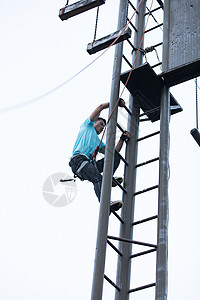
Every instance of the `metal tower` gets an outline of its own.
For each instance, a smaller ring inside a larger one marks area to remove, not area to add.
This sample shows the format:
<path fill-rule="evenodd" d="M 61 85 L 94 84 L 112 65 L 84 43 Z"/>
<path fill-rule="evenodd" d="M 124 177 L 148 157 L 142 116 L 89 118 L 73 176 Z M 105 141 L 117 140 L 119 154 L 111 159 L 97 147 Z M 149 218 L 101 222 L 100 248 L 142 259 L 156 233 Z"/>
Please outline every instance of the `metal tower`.
<path fill-rule="evenodd" d="M 133 293 L 151 288 L 155 289 L 154 296 L 156 300 L 167 300 L 168 270 L 168 190 L 169 168 L 169 126 L 170 116 L 183 110 L 170 93 L 169 87 L 200 75 L 200 51 L 199 47 L 200 35 L 195 34 L 200 26 L 199 15 L 200 11 L 198 0 L 184 0 L 180 1 L 172 0 L 156 0 L 157 7 L 148 9 L 146 0 L 137 0 L 136 7 L 128 0 L 120 0 L 117 35 L 122 34 L 119 41 L 113 40 L 113 35 L 104 38 L 88 46 L 88 52 L 92 54 L 106 47 L 111 43 L 115 44 L 115 50 L 109 112 L 111 113 L 120 95 L 120 84 L 124 83 L 130 94 L 129 99 L 128 118 L 126 127 L 131 134 L 130 141 L 126 144 L 125 157 L 121 157 L 124 164 L 124 186 L 119 185 L 123 193 L 123 206 L 120 217 L 117 213 L 113 213 L 120 223 L 120 231 L 119 236 L 112 236 L 108 235 L 113 162 L 116 132 L 117 128 L 123 130 L 118 121 L 118 110 L 115 109 L 107 128 L 106 148 L 104 170 L 100 205 L 97 237 L 91 300 L 102 300 L 104 278 L 116 289 L 115 300 L 128 300 Z M 155 271 L 155 280 L 140 286 L 132 288 L 131 269 L 131 261 L 138 257 L 144 257 L 154 252 L 156 262 Z M 157 211 L 154 215 L 135 221 L 135 209 L 136 199 L 139 195 L 147 193 L 157 189 Z M 137 169 L 158 162 L 158 181 L 153 185 L 137 192 Z M 60 10 L 59 16 L 63 20 L 97 6 L 104 4 L 106 0 L 81 0 Z M 142 141 L 150 139 L 159 135 L 159 157 L 153 157 L 144 162 L 138 163 L 138 146 Z M 156 231 L 157 243 L 151 243 L 143 241 L 137 241 L 133 238 L 135 226 L 153 221 L 157 220 L 157 227 Z M 118 259 L 115 283 L 104 274 L 105 268 L 107 243 L 109 244 L 118 255 Z M 144 36 L 148 33 L 163 27 L 162 41 L 148 48 L 144 48 Z M 143 63 L 143 59 L 149 51 L 155 50 L 162 46 L 162 61 L 153 66 Z M 128 39 L 128 43 L 132 48 L 132 63 L 128 60 L 124 53 L 124 40 L 130 38 L 130 31 L 125 28 L 128 20 L 134 31 L 133 45 Z M 159 123 L 159 130 L 142 137 L 139 136 L 139 125 L 145 121 L 148 125 L 155 122 Z M 150 16 L 155 19 L 152 12 L 163 11 L 164 21 L 150 28 L 146 28 L 146 21 Z M 135 23 L 133 26 L 128 17 L 129 8 L 135 11 Z M 144 246 L 145 250 L 132 254 L 132 245 Z M 122 63 L 123 59 L 132 69 L 122 73 Z M 154 67 L 162 65 L 162 71 L 159 75 L 155 73 Z M 113 240 L 119 241 L 118 248 L 113 244 Z M 193 52 L 189 51 L 193 45 Z M 193 22 L 189 22 L 192 16 Z"/>

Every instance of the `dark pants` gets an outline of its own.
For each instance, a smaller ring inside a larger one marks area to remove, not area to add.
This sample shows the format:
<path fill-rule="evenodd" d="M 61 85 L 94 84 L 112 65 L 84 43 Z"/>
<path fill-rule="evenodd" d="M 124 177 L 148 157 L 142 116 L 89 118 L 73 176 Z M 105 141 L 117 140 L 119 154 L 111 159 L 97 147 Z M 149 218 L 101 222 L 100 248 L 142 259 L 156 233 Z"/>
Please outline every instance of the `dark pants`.
<path fill-rule="evenodd" d="M 95 162 L 91 162 L 83 155 L 80 154 L 75 156 L 70 160 L 69 164 L 72 170 L 72 172 L 83 180 L 87 180 L 93 183 L 95 192 L 98 199 L 100 201 L 101 188 L 102 182 L 102 177 L 101 173 L 103 172 L 104 162 L 104 158 Z M 114 173 L 118 167 L 120 162 L 120 157 L 117 151 L 115 151 L 114 158 L 113 175 Z M 76 174 L 76 172 L 79 168 L 81 165 L 83 161 L 87 161 L 88 160 L 88 163 L 80 170 L 79 174 Z"/>

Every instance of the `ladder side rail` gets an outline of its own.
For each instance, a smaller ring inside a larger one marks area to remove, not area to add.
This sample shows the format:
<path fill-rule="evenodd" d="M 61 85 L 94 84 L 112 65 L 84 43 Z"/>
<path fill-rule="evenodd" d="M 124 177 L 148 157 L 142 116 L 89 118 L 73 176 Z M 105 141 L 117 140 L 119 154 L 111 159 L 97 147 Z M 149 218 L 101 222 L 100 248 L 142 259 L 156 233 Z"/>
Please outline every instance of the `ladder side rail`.
<path fill-rule="evenodd" d="M 159 178 L 158 201 L 158 214 L 157 237 L 157 247 L 156 270 L 156 291 L 155 300 L 167 300 L 168 286 L 168 212 L 169 206 L 168 193 L 169 159 L 169 132 L 170 110 L 170 97 L 169 88 L 163 86 L 161 93 L 160 121 L 160 149 L 159 172 Z M 164 20 L 165 25 L 163 29 L 163 51 L 162 68 L 164 73 L 167 69 L 168 59 L 168 36 L 169 32 L 168 25 L 169 27 L 168 17 L 170 9 L 170 1 L 165 1 Z"/>
<path fill-rule="evenodd" d="M 107 135 L 106 139 L 107 143 L 105 157 L 103 178 L 101 192 L 101 196 L 99 214 L 98 229 L 96 245 L 95 262 L 94 267 L 92 289 L 91 296 L 91 300 L 101 300 L 102 298 L 104 277 L 105 261 L 107 241 L 108 227 L 110 207 L 110 201 L 112 181 L 112 175 L 114 156 L 115 141 L 116 131 L 117 109 L 115 109 L 113 115 L 108 124 L 107 131 Z M 109 112 L 111 113 L 119 96 L 120 79 L 122 60 L 123 46 L 123 42 L 115 45 L 115 55 L 113 67 L 113 72 L 111 89 L 110 102 Z M 118 30 L 124 27 L 126 23 L 126 16 L 127 10 L 128 0 L 120 0 L 118 22 Z"/>
<path fill-rule="evenodd" d="M 122 210 L 122 217 L 124 221 L 124 224 L 120 224 L 120 238 L 132 240 L 133 232 L 133 227 L 132 225 L 134 217 L 135 198 L 134 195 L 136 188 L 136 178 L 137 168 L 135 168 L 137 161 L 138 141 L 137 143 L 139 132 L 139 120 L 140 110 L 137 104 L 135 103 L 132 95 L 130 95 L 129 102 L 129 108 L 132 113 L 128 118 L 128 124 L 127 128 L 131 135 L 129 142 L 126 147 L 126 159 L 128 162 L 128 168 L 125 164 L 124 177 L 125 187 L 128 192 L 123 194 L 123 198 L 124 204 Z M 128 300 L 129 298 L 130 283 L 131 271 L 131 262 L 130 257 L 132 253 L 132 244 L 130 243 L 119 242 L 119 250 L 122 254 L 122 257 L 118 257 L 117 272 L 116 284 L 122 289 L 115 292 L 115 300 Z M 144 28 L 144 17 L 146 6 L 146 0 L 141 3 L 139 10 L 139 14 L 136 14 L 136 27 L 139 31 L 135 32 L 134 45 L 139 46 L 142 36 Z M 139 66 L 143 60 L 143 56 L 141 52 L 138 55 L 135 67 Z M 136 53 L 133 50 L 133 56 L 132 61 L 134 61 Z M 139 5 L 139 0 L 137 2 Z"/>
<path fill-rule="evenodd" d="M 160 149 L 159 172 L 159 177 L 158 200 L 158 218 L 157 247 L 158 245 L 157 252 L 156 275 L 156 300 L 167 300 L 168 278 L 168 208 L 168 188 L 169 166 L 169 136 L 170 102 L 170 98 L 169 89 L 164 85 L 161 97 L 161 108 L 160 131 Z"/>

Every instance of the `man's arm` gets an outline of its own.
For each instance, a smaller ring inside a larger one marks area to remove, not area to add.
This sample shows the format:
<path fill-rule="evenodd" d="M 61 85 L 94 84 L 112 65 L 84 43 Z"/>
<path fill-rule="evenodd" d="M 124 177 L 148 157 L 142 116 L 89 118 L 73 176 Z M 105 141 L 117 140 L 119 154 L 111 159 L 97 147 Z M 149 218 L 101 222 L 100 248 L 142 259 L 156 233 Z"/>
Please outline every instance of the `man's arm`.
<path fill-rule="evenodd" d="M 124 141 L 128 140 L 127 141 L 130 139 L 130 133 L 126 131 L 121 135 L 121 136 L 115 148 L 117 152 L 121 152 L 120 151 L 122 148 Z"/>
<path fill-rule="evenodd" d="M 97 120 L 102 110 L 109 108 L 109 102 L 108 102 L 101 104 L 94 110 L 90 116 L 90 121 L 93 122 Z M 124 107 L 125 106 L 125 102 L 124 100 L 120 98 L 118 106 L 119 105 L 120 107 Z"/>
<path fill-rule="evenodd" d="M 126 131 L 121 135 L 121 136 L 117 144 L 116 145 L 115 150 L 118 152 L 120 152 L 124 143 L 124 141 L 128 141 L 130 138 L 130 133 Z M 105 145 L 100 151 L 100 153 L 105 154 Z"/>
<path fill-rule="evenodd" d="M 97 120 L 102 110 L 103 110 L 109 107 L 109 102 L 101 104 L 92 112 L 92 114 L 90 116 L 90 121 L 93 122 Z"/>

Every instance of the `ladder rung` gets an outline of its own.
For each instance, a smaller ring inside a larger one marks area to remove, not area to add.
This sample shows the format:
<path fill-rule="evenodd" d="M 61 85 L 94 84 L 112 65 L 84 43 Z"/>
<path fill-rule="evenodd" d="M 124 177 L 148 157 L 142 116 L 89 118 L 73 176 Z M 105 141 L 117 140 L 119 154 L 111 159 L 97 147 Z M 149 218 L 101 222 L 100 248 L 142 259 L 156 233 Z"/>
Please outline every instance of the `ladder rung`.
<path fill-rule="evenodd" d="M 123 134 L 125 131 L 121 126 L 119 123 L 117 123 L 117 127 L 122 131 Z"/>
<path fill-rule="evenodd" d="M 145 53 L 147 49 L 151 49 L 153 46 L 153 50 L 155 50 L 155 48 L 163 45 L 163 42 L 159 42 L 161 43 L 158 43 L 152 46 L 148 47 L 147 47 L 144 49 Z"/>
<path fill-rule="evenodd" d="M 108 239 L 107 242 L 121 257 L 122 255 L 122 254 L 118 249 L 118 248 L 113 245 Z"/>
<path fill-rule="evenodd" d="M 132 68 L 132 65 L 124 55 L 122 55 L 123 58 L 129 66 L 130 67 Z"/>
<path fill-rule="evenodd" d="M 136 165 L 136 168 L 139 167 L 146 165 L 159 160 L 159 157 L 152 159 L 142 163 Z"/>
<path fill-rule="evenodd" d="M 151 187 L 150 187 L 141 191 L 139 191 L 135 193 L 134 192 L 134 196 L 147 192 L 152 190 L 158 188 L 158 185 L 156 185 Z"/>
<path fill-rule="evenodd" d="M 148 288 L 156 286 L 156 283 L 152 283 L 152 284 L 145 285 L 137 288 L 131 289 L 127 292 L 130 293 L 142 290 Z"/>
<path fill-rule="evenodd" d="M 137 33 L 138 31 L 137 29 L 130 20 L 128 17 L 127 20 L 129 23 L 133 28 Z"/>
<path fill-rule="evenodd" d="M 160 107 L 156 107 L 154 108 L 149 110 L 144 113 L 140 114 L 139 117 L 140 117 L 150 114 L 154 112 L 156 112 L 160 110 Z"/>
<path fill-rule="evenodd" d="M 150 67 L 153 68 L 154 68 L 158 66 L 162 65 L 162 62 L 160 62 L 152 66 Z"/>
<path fill-rule="evenodd" d="M 109 47 L 113 43 L 116 44 L 128 39 L 131 37 L 131 30 L 128 26 L 124 31 L 122 30 L 117 31 L 109 35 L 97 40 L 92 42 L 87 45 L 87 51 L 90 55 L 102 50 Z M 114 42 L 115 40 L 115 43 Z"/>
<path fill-rule="evenodd" d="M 146 118 L 144 119 L 139 119 L 139 122 L 150 121 L 150 119 Z"/>
<path fill-rule="evenodd" d="M 144 246 L 150 247 L 157 248 L 157 245 L 143 242 L 137 241 L 132 240 L 118 237 L 110 236 L 108 234 L 107 238 L 110 239 L 117 240 L 123 242 L 131 243 L 139 245 Z"/>
<path fill-rule="evenodd" d="M 156 11 L 164 7 L 161 7 L 164 5 L 160 6 L 156 8 L 151 10 L 151 14 Z M 148 12 L 144 14 L 146 15 L 145 16 L 149 14 L 149 12 Z"/>
<path fill-rule="evenodd" d="M 119 155 L 121 160 L 126 164 L 127 167 L 128 165 L 128 163 L 119 152 L 118 155 Z"/>
<path fill-rule="evenodd" d="M 127 41 L 134 51 L 135 51 L 136 48 L 134 46 L 131 42 L 132 41 L 128 40 Z M 131 67 L 132 67 L 132 66 L 131 65 Z"/>
<path fill-rule="evenodd" d="M 164 4 L 163 4 L 162 0 L 157 0 L 158 4 L 163 8 L 164 8 Z"/>
<path fill-rule="evenodd" d="M 59 16 L 62 21 L 79 14 L 93 8 L 102 5 L 103 3 L 104 5 L 106 0 L 81 0 L 77 2 L 70 5 L 66 5 L 64 8 L 60 9 L 59 14 Z"/>
<path fill-rule="evenodd" d="M 127 193 L 127 190 L 116 180 L 113 176 L 112 181 L 113 179 L 114 183 L 116 183 L 116 185 L 117 185 L 122 189 L 124 193 Z"/>
<path fill-rule="evenodd" d="M 124 106 L 125 110 L 131 115 L 132 115 L 132 112 L 127 108 L 129 107 Z"/>
<path fill-rule="evenodd" d="M 146 136 L 142 137 L 137 140 L 138 142 L 143 140 L 154 136 L 160 134 L 160 131 L 156 131 L 158 132 L 155 132 Z"/>
<path fill-rule="evenodd" d="M 132 223 L 132 227 L 133 226 L 146 222 L 153 220 L 159 217 L 157 216 L 159 215 L 154 215 L 154 216 L 140 220 Z"/>
<path fill-rule="evenodd" d="M 133 254 L 129 257 L 132 258 L 133 258 L 148 254 L 154 252 L 158 250 L 156 249 L 151 249 L 149 250 L 138 253 L 134 254 Z"/>
<path fill-rule="evenodd" d="M 124 224 L 124 220 L 114 211 L 111 212 L 116 216 L 116 219 L 117 217 L 119 221 L 123 224 Z"/>
<path fill-rule="evenodd" d="M 139 13 L 134 6 L 130 1 L 128 1 L 128 5 L 129 3 L 131 7 L 135 10 L 138 15 Z"/>
<path fill-rule="evenodd" d="M 163 23 L 160 24 L 155 26 L 151 28 L 146 30 L 145 33 L 145 34 L 160 27 L 163 26 Z"/>
<path fill-rule="evenodd" d="M 104 274 L 104 278 L 112 285 L 119 291 L 121 290 L 113 281 Z"/>

